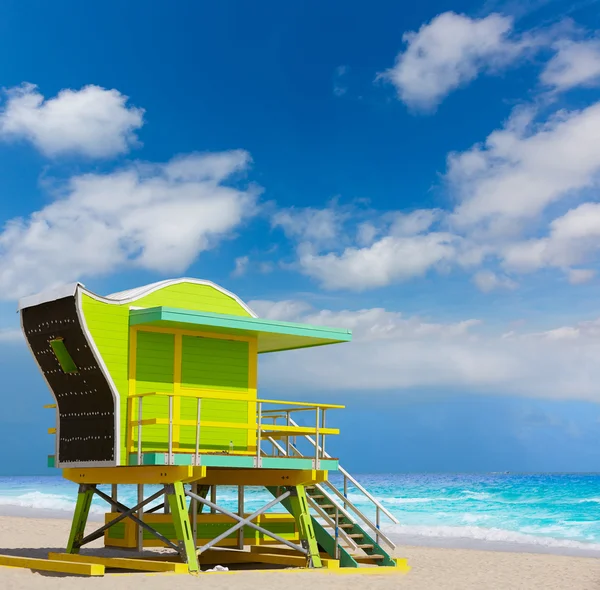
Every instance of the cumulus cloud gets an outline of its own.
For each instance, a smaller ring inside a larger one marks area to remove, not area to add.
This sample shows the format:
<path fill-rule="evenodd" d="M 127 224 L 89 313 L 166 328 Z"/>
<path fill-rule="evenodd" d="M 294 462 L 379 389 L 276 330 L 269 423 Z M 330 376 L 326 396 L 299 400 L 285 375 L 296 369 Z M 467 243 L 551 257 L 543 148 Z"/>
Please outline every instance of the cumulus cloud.
<path fill-rule="evenodd" d="M 600 203 L 584 203 L 551 222 L 549 235 L 545 237 L 511 244 L 504 252 L 504 266 L 520 272 L 531 272 L 544 267 L 554 267 L 568 269 L 573 266 L 587 262 L 600 248 Z M 576 282 L 583 282 L 591 278 L 590 272 L 570 270 L 570 277 Z"/>
<path fill-rule="evenodd" d="M 493 272 L 488 270 L 484 270 L 476 273 L 473 278 L 475 285 L 483 292 L 487 293 L 499 289 L 507 289 L 512 290 L 516 288 L 517 286 L 516 282 L 505 276 L 499 276 Z"/>
<path fill-rule="evenodd" d="M 597 186 L 600 169 L 600 150 L 590 148 L 600 142 L 600 101 L 580 110 L 558 112 L 548 120 L 538 123 L 534 122 L 535 112 L 530 109 L 517 109 L 504 127 L 491 133 L 484 142 L 464 152 L 451 154 L 448 159 L 448 180 L 455 195 L 460 202 L 455 211 L 454 222 L 463 227 L 485 222 L 491 227 L 514 228 L 516 221 L 535 218 L 550 204 L 582 190 Z"/>
<path fill-rule="evenodd" d="M 576 284 L 591 279 L 591 271 L 577 267 L 591 264 L 598 254 L 600 233 L 600 205 L 589 201 L 600 187 L 600 151 L 592 147 L 600 144 L 600 101 L 582 109 L 557 112 L 544 119 L 534 107 L 516 107 L 504 125 L 490 134 L 485 141 L 462 152 L 449 153 L 444 181 L 454 207 L 450 209 L 424 209 L 411 212 L 363 210 L 334 203 L 321 209 L 293 208 L 280 211 L 273 217 L 273 226 L 281 227 L 296 244 L 296 268 L 328 289 L 367 290 L 423 276 L 432 271 L 446 272 L 457 267 L 474 271 L 473 282 L 480 290 L 515 289 L 516 283 L 512 274 L 530 272 L 543 268 L 555 268 L 565 272 L 570 282 Z M 500 263 L 505 274 L 499 275 L 481 268 L 487 259 Z"/>
<path fill-rule="evenodd" d="M 330 206 L 320 209 L 311 207 L 301 208 L 290 208 L 277 211 L 271 218 L 271 226 L 281 228 L 285 233 L 287 237 L 295 239 L 302 243 L 330 244 L 336 241 L 342 232 L 343 224 L 349 217 L 349 210 L 339 207 L 333 202 Z"/>
<path fill-rule="evenodd" d="M 46 156 L 54 157 L 65 154 L 79 154 L 92 158 L 106 158 L 127 152 L 138 143 L 136 132 L 143 124 L 143 109 L 127 105 L 128 97 L 113 89 L 109 90 L 93 85 L 86 86 L 79 90 L 63 89 L 55 97 L 46 99 L 33 84 L 24 84 L 6 91 L 6 100 L 0 107 L 0 138 L 7 140 L 27 140 Z"/>
<path fill-rule="evenodd" d="M 360 291 L 377 288 L 423 276 L 433 270 L 445 272 L 455 264 L 467 268 L 479 265 L 485 252 L 479 245 L 454 233 L 442 229 L 441 225 L 445 223 L 446 213 L 437 209 L 425 209 L 408 212 L 395 211 L 379 212 L 339 206 L 334 204 L 319 210 L 312 208 L 295 208 L 279 211 L 274 218 L 273 225 L 281 227 L 289 238 L 296 242 L 296 262 L 291 266 L 315 280 L 326 289 L 345 289 Z"/>
<path fill-rule="evenodd" d="M 571 284 L 576 285 L 586 283 L 590 281 L 595 277 L 596 273 L 593 269 L 569 269 L 567 273 L 568 279 Z"/>
<path fill-rule="evenodd" d="M 26 295 L 44 288 L 86 277 L 108 274 L 127 266 L 139 267 L 161 273 L 179 273 L 186 269 L 199 255 L 230 235 L 248 216 L 255 214 L 256 188 L 240 189 L 225 183 L 249 167 L 250 157 L 246 151 L 238 150 L 214 154 L 189 154 L 162 164 L 135 164 L 108 174 L 88 174 L 71 178 L 51 204 L 25 218 L 15 218 L 6 223 L 0 235 L 0 289 L 3 298 L 9 299 Z"/>
<path fill-rule="evenodd" d="M 597 385 L 600 375 L 597 359 L 600 352 L 600 320 L 533 333 L 511 333 L 503 335 L 491 332 L 478 320 L 470 319 L 460 322 L 433 322 L 378 308 L 349 311 L 315 310 L 300 301 L 270 302 L 278 319 L 353 329 L 353 342 L 323 348 L 271 355 L 261 361 L 261 379 L 265 386 L 280 387 L 283 381 L 290 388 L 289 373 L 296 375 L 292 386 L 304 391 L 315 389 L 345 392 L 362 390 L 400 394 L 405 390 L 434 387 L 438 390 L 447 392 L 496 393 L 600 401 Z M 268 315 L 269 301 L 249 303 Z M 304 368 L 299 372 L 295 369 L 300 365 Z"/>
<path fill-rule="evenodd" d="M 556 54 L 546 65 L 540 76 L 542 83 L 558 91 L 564 91 L 577 86 L 594 86 L 600 84 L 600 39 L 591 39 L 576 41 L 564 39 L 556 44 Z"/>
<path fill-rule="evenodd" d="M 359 211 L 350 207 L 340 207 L 336 203 L 322 209 L 306 208 L 292 208 L 280 211 L 273 217 L 272 225 L 283 229 L 287 236 L 296 242 L 297 261 L 296 266 L 300 271 L 316 280 L 326 289 L 349 289 L 358 291 L 385 286 L 395 281 L 401 281 L 424 275 L 430 270 L 451 261 L 462 259 L 467 263 L 467 245 L 458 236 L 442 231 L 435 231 L 432 227 L 442 214 L 437 210 L 418 210 L 410 213 L 394 212 L 373 215 L 368 211 Z"/>
<path fill-rule="evenodd" d="M 360 248 L 352 247 L 345 248 L 341 253 L 329 252 L 325 254 L 316 254 L 308 248 L 299 250 L 299 266 L 303 272 L 319 281 L 327 289 L 343 289 L 362 290 L 384 286 L 396 281 L 401 281 L 425 275 L 432 267 L 456 257 L 457 237 L 450 234 L 432 232 L 427 234 L 407 237 L 385 236 L 367 247 Z"/>
<path fill-rule="evenodd" d="M 231 276 L 238 277 L 243 276 L 247 271 L 249 264 L 249 256 L 243 256 L 235 259 L 235 266 Z"/>
<path fill-rule="evenodd" d="M 411 107 L 428 110 L 436 107 L 447 94 L 477 77 L 483 71 L 501 69 L 517 59 L 530 47 L 537 43 L 533 37 L 516 38 L 513 34 L 512 18 L 498 14 L 492 14 L 479 19 L 452 12 L 444 12 L 415 32 L 404 33 L 403 39 L 407 48 L 397 56 L 394 66 L 381 75 L 396 87 L 399 99 Z"/>

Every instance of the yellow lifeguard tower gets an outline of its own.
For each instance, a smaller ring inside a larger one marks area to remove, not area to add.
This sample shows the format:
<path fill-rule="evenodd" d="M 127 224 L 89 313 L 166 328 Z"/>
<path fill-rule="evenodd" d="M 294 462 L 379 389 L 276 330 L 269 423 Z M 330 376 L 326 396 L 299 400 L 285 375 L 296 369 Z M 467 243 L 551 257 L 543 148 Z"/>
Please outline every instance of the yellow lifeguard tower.
<path fill-rule="evenodd" d="M 184 278 L 155 283 L 104 297 L 93 293 L 79 283 L 22 299 L 19 304 L 23 334 L 55 400 L 56 418 L 56 448 L 48 463 L 61 469 L 64 477 L 80 486 L 66 553 L 49 556 L 56 561 L 138 569 L 198 572 L 202 565 L 258 562 L 320 568 L 372 566 L 407 571 L 405 560 L 392 558 L 387 551 L 395 546 L 380 528 L 381 516 L 398 521 L 326 451 L 326 438 L 339 433 L 330 420 L 330 413 L 344 406 L 260 399 L 257 394 L 258 355 L 351 341 L 351 331 L 260 319 L 239 297 L 208 281 Z M 169 547 L 175 552 L 173 559 L 119 559 L 77 554 L 82 546 L 103 536 L 105 545 L 142 551 L 146 547 Z M 89 535 L 83 534 L 93 496 L 103 498 L 111 508 L 105 516 L 105 524 Z M 244 509 L 245 486 L 261 486 L 269 490 L 274 499 L 250 515 Z M 235 513 L 219 505 L 219 486 L 238 486 L 238 504 Z M 368 518 L 348 497 L 348 486 L 371 502 L 376 518 Z M 138 503 L 130 507 L 119 501 L 120 484 L 137 484 Z M 328 473 L 338 471 L 343 478 L 340 490 L 328 480 Z M 149 485 L 159 486 L 158 491 L 146 494 Z M 110 495 L 98 487 L 110 483 Z M 284 512 L 271 511 L 279 503 Z"/>

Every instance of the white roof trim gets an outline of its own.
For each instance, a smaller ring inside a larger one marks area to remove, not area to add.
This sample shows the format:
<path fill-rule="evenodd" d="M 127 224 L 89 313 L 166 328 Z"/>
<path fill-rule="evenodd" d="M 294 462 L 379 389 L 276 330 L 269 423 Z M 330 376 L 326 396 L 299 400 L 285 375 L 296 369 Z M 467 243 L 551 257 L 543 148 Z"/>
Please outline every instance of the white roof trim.
<path fill-rule="evenodd" d="M 233 299 L 245 309 L 252 317 L 257 318 L 257 314 L 251 309 L 236 295 L 211 281 L 187 277 L 171 279 L 160 281 L 136 288 L 114 293 L 105 297 L 97 296 L 98 298 L 111 303 L 130 303 L 159 289 L 172 285 L 180 283 L 190 283 L 209 286 L 219 291 Z"/>
<path fill-rule="evenodd" d="M 70 296 L 74 296 L 81 283 L 71 283 L 54 288 L 35 295 L 27 296 L 19 299 L 18 306 L 19 311 L 28 307 L 32 307 L 44 303 L 56 300 Z"/>
<path fill-rule="evenodd" d="M 131 303 L 155 291 L 171 285 L 182 283 L 190 283 L 209 286 L 219 291 L 233 299 L 251 315 L 251 317 L 258 318 L 257 314 L 251 309 L 237 296 L 229 291 L 210 281 L 185 277 L 183 278 L 171 279 L 160 281 L 143 286 L 119 292 L 106 296 L 102 296 L 94 293 L 85 288 L 83 284 L 77 283 L 66 285 L 31 296 L 22 298 L 19 302 L 19 310 L 46 302 L 53 301 L 65 297 L 75 295 L 78 288 L 82 288 L 86 293 L 96 299 L 107 303 L 116 304 L 122 304 Z"/>

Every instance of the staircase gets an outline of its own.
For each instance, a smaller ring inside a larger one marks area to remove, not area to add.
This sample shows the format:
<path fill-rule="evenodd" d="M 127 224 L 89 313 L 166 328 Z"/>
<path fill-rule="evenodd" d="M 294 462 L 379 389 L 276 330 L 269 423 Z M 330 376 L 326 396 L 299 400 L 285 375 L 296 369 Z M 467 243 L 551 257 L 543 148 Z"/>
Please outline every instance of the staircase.
<path fill-rule="evenodd" d="M 339 559 L 341 567 L 379 566 L 408 567 L 403 559 L 392 558 L 388 551 L 395 549 L 395 545 L 380 529 L 381 513 L 397 525 L 399 521 L 353 477 L 339 465 L 339 471 L 343 478 L 343 490 L 338 489 L 330 480 L 319 484 L 305 487 L 308 502 L 312 512 L 312 521 L 318 543 L 323 551 L 335 559 Z M 368 517 L 347 498 L 348 482 L 374 506 L 376 514 L 375 523 Z M 305 457 L 298 449 L 296 444 L 287 443 L 287 451 L 276 439 L 268 438 L 281 455 Z M 315 448 L 317 444 L 313 438 L 307 435 L 303 437 Z M 319 447 L 320 456 L 330 458 L 329 454 Z M 294 421 L 290 420 L 291 425 L 297 425 Z"/>

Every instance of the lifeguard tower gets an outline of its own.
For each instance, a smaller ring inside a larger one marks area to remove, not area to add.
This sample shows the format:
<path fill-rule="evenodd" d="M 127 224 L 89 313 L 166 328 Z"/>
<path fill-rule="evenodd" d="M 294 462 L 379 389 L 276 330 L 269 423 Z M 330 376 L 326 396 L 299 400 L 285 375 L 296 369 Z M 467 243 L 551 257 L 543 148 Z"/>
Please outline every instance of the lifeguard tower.
<path fill-rule="evenodd" d="M 330 415 L 344 406 L 261 399 L 257 394 L 258 355 L 351 341 L 351 331 L 261 319 L 235 295 L 208 281 L 184 278 L 163 281 L 107 296 L 99 296 L 78 283 L 22 299 L 19 304 L 23 334 L 55 400 L 56 427 L 50 430 L 56 435 L 55 451 L 48 464 L 62 469 L 63 477 L 80 485 L 66 553 L 49 555 L 58 562 L 103 566 L 154 571 L 196 571 L 211 564 L 262 563 L 315 568 L 382 568 L 407 571 L 406 560 L 392 558 L 387 552 L 395 546 L 380 528 L 381 516 L 398 521 L 327 452 L 327 437 L 339 434 Z M 100 537 L 108 547 L 143 551 L 149 547 L 167 547 L 175 552 L 137 559 L 79 555 L 79 549 Z M 101 497 L 110 507 L 103 525 L 90 535 L 84 533 L 93 496 Z M 243 508 L 246 487 L 261 486 L 271 493 L 274 499 L 250 514 Z M 237 511 L 218 504 L 221 486 L 237 486 Z M 137 484 L 137 505 L 125 506 L 119 493 L 121 484 Z M 371 519 L 348 498 L 349 486 L 372 504 Z M 331 472 L 340 472 L 339 487 L 328 481 Z"/>

